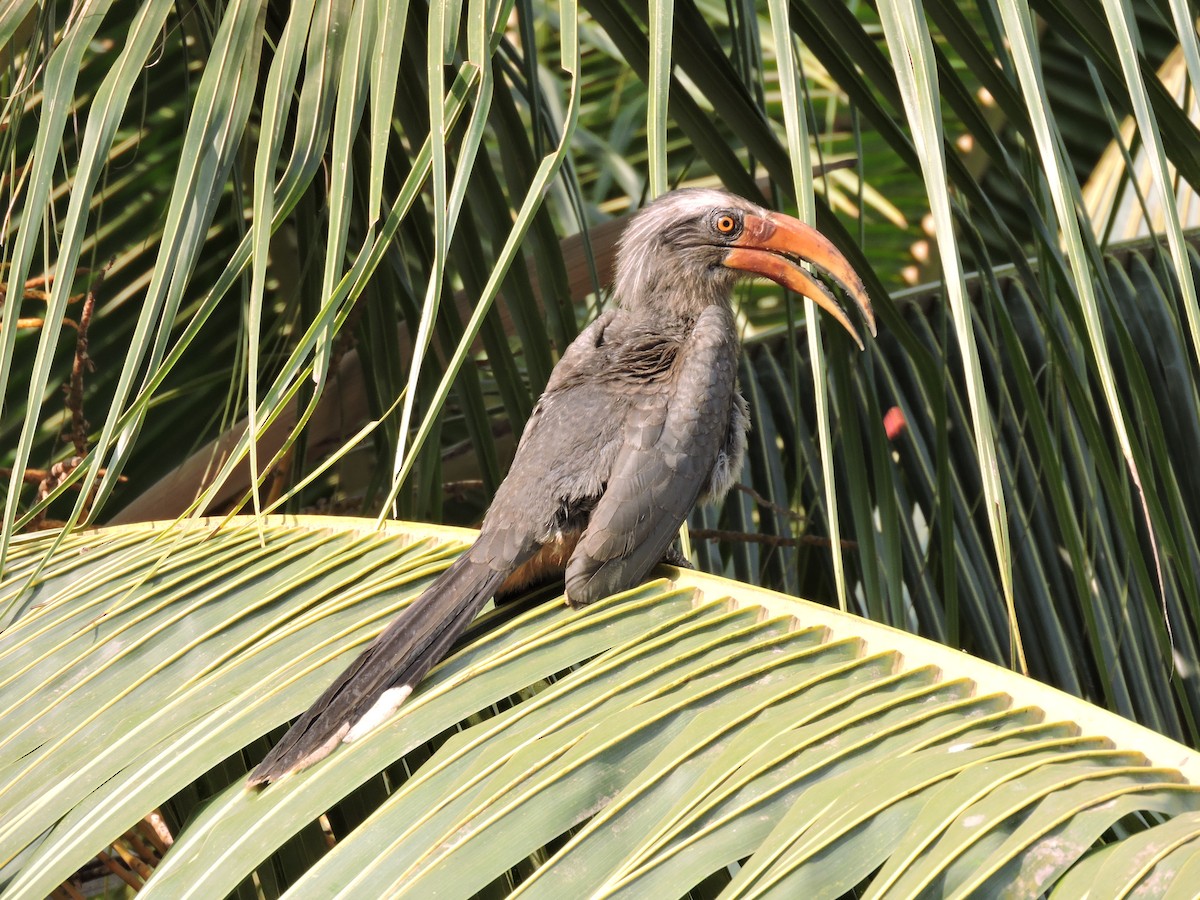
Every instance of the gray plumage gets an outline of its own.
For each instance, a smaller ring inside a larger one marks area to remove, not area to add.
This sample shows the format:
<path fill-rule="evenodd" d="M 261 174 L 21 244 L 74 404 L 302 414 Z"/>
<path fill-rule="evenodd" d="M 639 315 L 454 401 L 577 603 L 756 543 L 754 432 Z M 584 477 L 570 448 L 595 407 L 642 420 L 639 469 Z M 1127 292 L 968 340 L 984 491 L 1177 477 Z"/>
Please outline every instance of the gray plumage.
<path fill-rule="evenodd" d="M 249 784 L 263 784 L 305 767 L 387 718 L 454 642 L 490 597 L 557 573 L 565 575 L 567 601 L 578 606 L 638 584 L 667 551 L 682 522 L 698 500 L 720 500 L 738 475 L 746 445 L 747 407 L 737 388 L 739 341 L 729 302 L 733 284 L 743 273 L 724 265 L 737 234 L 723 234 L 716 223 L 773 215 L 753 204 L 719 190 L 682 190 L 667 195 L 638 214 L 627 229 L 619 249 L 614 291 L 615 306 L 582 331 L 560 359 L 524 430 L 510 472 L 498 490 L 474 545 L 397 618 L 310 708 L 250 776 Z"/>

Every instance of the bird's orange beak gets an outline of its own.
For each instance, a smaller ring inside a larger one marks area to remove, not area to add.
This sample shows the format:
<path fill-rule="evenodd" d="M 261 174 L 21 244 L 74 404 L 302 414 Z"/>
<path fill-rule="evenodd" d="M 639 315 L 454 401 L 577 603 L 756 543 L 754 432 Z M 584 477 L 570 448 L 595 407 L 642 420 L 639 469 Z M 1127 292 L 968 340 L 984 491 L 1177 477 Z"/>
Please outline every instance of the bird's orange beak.
<path fill-rule="evenodd" d="M 872 335 L 876 334 L 874 314 L 861 280 L 850 264 L 828 239 L 811 227 L 796 219 L 780 213 L 772 213 L 765 217 L 745 215 L 742 234 L 732 243 L 732 248 L 724 261 L 725 266 L 766 277 L 791 290 L 811 299 L 836 319 L 850 334 L 861 349 L 865 346 L 845 311 L 829 290 L 798 264 L 798 260 L 810 262 L 829 276 L 855 301 Z"/>

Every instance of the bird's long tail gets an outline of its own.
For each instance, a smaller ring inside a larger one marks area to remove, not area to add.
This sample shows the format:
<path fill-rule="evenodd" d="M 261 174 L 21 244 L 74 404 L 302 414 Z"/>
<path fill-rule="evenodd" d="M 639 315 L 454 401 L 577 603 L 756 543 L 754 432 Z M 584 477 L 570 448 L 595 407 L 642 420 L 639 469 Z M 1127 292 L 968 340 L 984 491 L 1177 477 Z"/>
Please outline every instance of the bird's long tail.
<path fill-rule="evenodd" d="M 248 778 L 248 787 L 264 785 L 312 765 L 332 752 L 339 743 L 361 737 L 393 713 L 433 666 L 442 658 L 509 574 L 473 560 L 469 551 L 449 568 L 379 635 L 302 715 Z"/>

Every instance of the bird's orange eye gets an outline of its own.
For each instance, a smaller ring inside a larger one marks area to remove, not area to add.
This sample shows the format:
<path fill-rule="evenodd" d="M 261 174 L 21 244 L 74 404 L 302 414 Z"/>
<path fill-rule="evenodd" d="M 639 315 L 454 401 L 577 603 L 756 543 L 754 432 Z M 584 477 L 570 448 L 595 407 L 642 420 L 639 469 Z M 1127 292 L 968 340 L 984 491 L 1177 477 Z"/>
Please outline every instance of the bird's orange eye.
<path fill-rule="evenodd" d="M 729 215 L 721 215 L 716 221 L 716 226 L 718 231 L 724 234 L 728 234 L 734 231 L 736 226 L 734 218 Z"/>

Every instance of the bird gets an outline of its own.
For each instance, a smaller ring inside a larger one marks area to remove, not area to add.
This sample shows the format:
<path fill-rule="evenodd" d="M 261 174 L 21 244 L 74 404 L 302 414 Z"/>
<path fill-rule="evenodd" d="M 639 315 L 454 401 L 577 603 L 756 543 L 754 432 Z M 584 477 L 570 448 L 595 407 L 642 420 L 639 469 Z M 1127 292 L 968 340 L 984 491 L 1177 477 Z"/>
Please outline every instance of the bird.
<path fill-rule="evenodd" d="M 315 764 L 345 742 L 355 741 L 388 721 L 489 600 L 557 576 L 564 579 L 566 603 L 577 608 L 639 584 L 668 553 L 684 519 L 698 502 L 719 502 L 740 475 L 750 415 L 736 380 L 741 344 L 732 304 L 733 287 L 740 278 L 763 276 L 813 300 L 864 346 L 840 301 L 801 262 L 817 267 L 853 299 L 872 335 L 876 333 L 874 313 L 860 277 L 830 240 L 803 222 L 717 188 L 681 188 L 665 194 L 635 214 L 619 240 L 610 306 L 585 328 L 562 354 L 526 424 L 508 474 L 498 488 L 474 543 L 393 620 L 292 726 L 248 777 L 247 787 L 260 787 Z"/>

